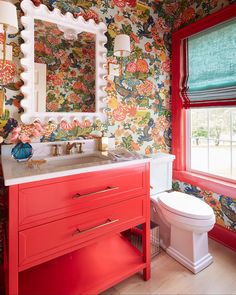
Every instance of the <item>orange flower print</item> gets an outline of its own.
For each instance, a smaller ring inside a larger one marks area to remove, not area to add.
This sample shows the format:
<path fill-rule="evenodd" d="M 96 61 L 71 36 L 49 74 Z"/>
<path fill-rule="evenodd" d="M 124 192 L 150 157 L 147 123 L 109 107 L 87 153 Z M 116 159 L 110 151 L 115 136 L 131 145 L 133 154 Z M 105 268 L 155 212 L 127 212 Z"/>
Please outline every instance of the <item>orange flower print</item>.
<path fill-rule="evenodd" d="M 152 149 L 151 146 L 147 146 L 145 149 L 145 153 L 146 155 L 150 155 L 152 153 Z"/>
<path fill-rule="evenodd" d="M 126 111 L 127 115 L 131 117 L 135 117 L 135 116 L 137 112 L 137 107 L 135 106 L 129 105 L 131 106 L 127 106 L 126 109 Z"/>
<path fill-rule="evenodd" d="M 131 62 L 127 64 L 127 71 L 131 73 L 135 73 L 137 69 L 137 66 L 135 62 Z"/>
<path fill-rule="evenodd" d="M 121 22 L 124 18 L 124 17 L 118 14 L 117 13 L 114 17 L 115 22 Z"/>
<path fill-rule="evenodd" d="M 152 46 L 150 42 L 147 42 L 144 47 L 146 48 L 144 49 L 148 52 L 151 52 L 152 50 Z"/>
<path fill-rule="evenodd" d="M 81 90 L 85 92 L 88 90 L 86 86 L 85 87 L 84 83 L 80 82 L 76 82 L 73 84 L 73 88 L 76 90 Z"/>
<path fill-rule="evenodd" d="M 147 96 L 151 95 L 153 90 L 154 86 L 152 82 L 148 80 L 145 81 L 145 82 L 141 84 L 136 87 L 139 94 L 143 96 Z"/>
<path fill-rule="evenodd" d="M 47 77 L 47 81 L 50 82 L 55 86 L 59 86 L 63 84 L 63 80 L 58 77 L 60 76 L 56 75 L 48 75 Z"/>
<path fill-rule="evenodd" d="M 114 109 L 112 113 L 114 118 L 116 121 L 123 121 L 126 117 L 126 111 L 124 107 L 120 106 L 116 109 L 115 110 Z"/>
<path fill-rule="evenodd" d="M 93 19 L 95 22 L 96 23 L 100 22 L 99 21 L 99 17 L 97 13 L 91 9 L 87 12 L 87 13 L 83 15 L 84 19 L 86 20 Z"/>
<path fill-rule="evenodd" d="M 41 52 L 45 52 L 45 45 L 41 42 L 36 42 L 34 46 L 35 50 L 36 51 Z"/>
<path fill-rule="evenodd" d="M 142 59 L 138 59 L 136 63 L 137 68 L 137 72 L 138 71 L 142 73 L 148 73 L 148 64 L 146 60 Z"/>
<path fill-rule="evenodd" d="M 181 17 L 182 23 L 186 23 L 193 19 L 195 15 L 195 11 L 194 8 L 190 7 L 186 9 L 183 13 Z"/>
<path fill-rule="evenodd" d="M 140 147 L 138 143 L 133 141 L 132 140 L 131 145 L 132 150 L 137 151 L 141 150 L 140 149 Z"/>

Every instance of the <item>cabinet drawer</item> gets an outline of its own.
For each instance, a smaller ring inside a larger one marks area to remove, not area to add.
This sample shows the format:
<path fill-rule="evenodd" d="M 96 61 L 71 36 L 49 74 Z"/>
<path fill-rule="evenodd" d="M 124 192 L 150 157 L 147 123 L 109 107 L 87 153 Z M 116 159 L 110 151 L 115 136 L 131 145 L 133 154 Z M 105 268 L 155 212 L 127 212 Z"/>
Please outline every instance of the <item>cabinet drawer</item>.
<path fill-rule="evenodd" d="M 66 253 L 77 249 L 83 246 L 82 244 L 101 235 L 112 231 L 116 232 L 124 230 L 139 223 L 144 222 L 146 214 L 145 207 L 147 202 L 145 197 L 137 197 L 132 199 L 113 205 L 91 211 L 87 213 L 78 214 L 73 216 L 25 230 L 19 232 L 19 263 L 20 267 L 29 264 L 31 266 L 51 259 Z"/>
<path fill-rule="evenodd" d="M 66 177 L 43 181 L 36 182 L 19 186 L 19 223 L 20 229 L 24 229 L 61 218 L 69 216 L 73 214 L 85 212 L 97 208 L 115 203 L 136 196 L 147 194 L 148 172 L 146 164 L 140 164 L 122 168 L 89 173 L 79 174 L 75 176 Z"/>

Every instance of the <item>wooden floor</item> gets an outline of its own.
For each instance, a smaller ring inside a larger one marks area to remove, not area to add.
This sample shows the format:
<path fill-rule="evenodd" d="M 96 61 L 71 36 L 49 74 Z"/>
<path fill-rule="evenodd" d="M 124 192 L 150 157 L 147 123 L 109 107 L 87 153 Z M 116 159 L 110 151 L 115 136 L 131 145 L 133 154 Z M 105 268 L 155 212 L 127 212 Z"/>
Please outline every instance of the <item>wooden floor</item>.
<path fill-rule="evenodd" d="M 200 295 L 207 294 L 214 295 L 218 294 L 223 295 L 233 294 L 236 295 L 236 252 L 233 251 L 210 239 L 209 244 L 210 253 L 213 255 L 214 261 L 211 265 L 196 275 L 193 274 L 180 264 L 170 257 L 163 251 L 152 260 L 152 275 L 150 281 L 146 282 L 142 280 L 140 274 L 137 274 L 122 282 L 107 291 L 102 293 L 103 295 L 130 294 L 130 295 L 141 294 L 145 295 L 150 294 L 196 294 Z"/>

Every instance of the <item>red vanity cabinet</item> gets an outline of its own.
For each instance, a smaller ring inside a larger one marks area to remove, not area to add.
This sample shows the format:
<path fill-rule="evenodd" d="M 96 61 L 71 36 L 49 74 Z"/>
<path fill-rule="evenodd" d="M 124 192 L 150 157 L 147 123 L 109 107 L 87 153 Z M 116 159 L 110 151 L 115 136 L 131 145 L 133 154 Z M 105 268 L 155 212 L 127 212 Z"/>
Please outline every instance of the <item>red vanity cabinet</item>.
<path fill-rule="evenodd" d="M 9 216 L 8 235 L 5 259 L 7 284 L 7 293 L 11 295 L 60 295 L 97 294 L 142 269 L 145 281 L 150 278 L 150 225 L 149 178 L 149 163 L 145 162 L 138 164 L 130 164 L 119 168 L 81 174 L 9 186 Z M 139 224 L 143 224 L 143 252 L 138 252 L 121 233 Z"/>

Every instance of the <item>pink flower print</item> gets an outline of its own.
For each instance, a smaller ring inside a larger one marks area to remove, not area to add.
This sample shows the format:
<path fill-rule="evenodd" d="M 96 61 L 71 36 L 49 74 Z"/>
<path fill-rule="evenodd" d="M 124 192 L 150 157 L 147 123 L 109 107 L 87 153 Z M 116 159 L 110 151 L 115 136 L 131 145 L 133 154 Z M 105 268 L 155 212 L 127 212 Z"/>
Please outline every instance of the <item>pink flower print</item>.
<path fill-rule="evenodd" d="M 60 124 L 60 128 L 63 130 L 68 131 L 72 129 L 73 127 L 73 125 L 64 120 L 62 120 Z"/>
<path fill-rule="evenodd" d="M 131 62 L 127 64 L 127 71 L 131 73 L 135 73 L 137 69 L 136 63 L 135 62 Z"/>
<path fill-rule="evenodd" d="M 19 135 L 18 139 L 23 143 L 30 143 L 31 141 L 30 137 L 29 136 L 29 135 L 23 133 Z"/>
<path fill-rule="evenodd" d="M 74 119 L 72 123 L 72 126 L 75 127 L 81 127 L 81 125 L 79 121 L 75 119 Z"/>
<path fill-rule="evenodd" d="M 54 112 L 58 111 L 58 110 L 60 106 L 58 102 L 53 101 L 48 103 L 47 104 L 47 110 L 50 111 Z"/>
<path fill-rule="evenodd" d="M 85 128 L 87 128 L 91 126 L 92 124 L 93 123 L 89 120 L 85 120 L 82 122 L 82 126 L 80 127 Z"/>
<path fill-rule="evenodd" d="M 40 122 L 35 122 L 33 123 L 35 128 L 36 129 L 41 132 L 42 130 L 43 132 L 43 127 Z"/>
<path fill-rule="evenodd" d="M 139 94 L 143 96 L 148 96 L 152 94 L 154 87 L 153 83 L 151 81 L 147 80 L 145 82 L 141 84 L 136 87 Z"/>
<path fill-rule="evenodd" d="M 113 0 L 116 6 L 119 7 L 125 7 L 126 5 L 126 1 L 124 0 Z"/>
<path fill-rule="evenodd" d="M 156 22 L 155 24 L 156 30 L 163 32 L 167 32 L 169 31 L 169 27 L 166 25 L 165 20 L 161 17 L 159 17 Z"/>
<path fill-rule="evenodd" d="M 124 107 L 123 106 L 119 106 L 117 109 L 113 110 L 112 114 L 113 114 L 114 119 L 117 121 L 123 121 L 126 117 L 126 111 Z"/>
<path fill-rule="evenodd" d="M 48 55 L 51 55 L 52 53 L 51 49 L 46 47 L 45 49 L 45 53 Z"/>
<path fill-rule="evenodd" d="M 14 130 L 10 136 L 9 140 L 12 144 L 13 143 L 17 142 L 18 136 L 19 138 L 19 133 L 18 132 L 14 132 Z"/>
<path fill-rule="evenodd" d="M 166 60 L 168 61 L 163 62 L 161 66 L 161 68 L 163 72 L 170 72 L 171 68 L 171 64 L 170 60 Z"/>

